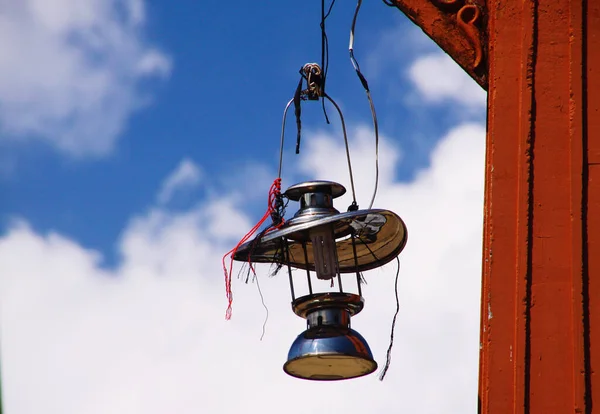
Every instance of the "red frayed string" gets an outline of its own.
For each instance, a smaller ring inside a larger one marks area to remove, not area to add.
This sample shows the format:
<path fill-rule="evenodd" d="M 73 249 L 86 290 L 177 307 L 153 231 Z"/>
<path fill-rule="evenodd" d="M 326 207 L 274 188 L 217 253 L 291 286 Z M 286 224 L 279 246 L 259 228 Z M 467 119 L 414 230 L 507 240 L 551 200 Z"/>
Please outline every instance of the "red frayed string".
<path fill-rule="evenodd" d="M 258 230 L 271 215 L 272 213 L 277 211 L 277 200 L 281 195 L 281 178 L 276 178 L 270 188 L 268 199 L 268 206 L 267 210 L 263 216 L 259 221 L 237 244 L 237 245 L 223 256 L 222 261 L 225 279 L 226 295 L 228 302 L 228 306 L 226 312 L 226 319 L 229 320 L 232 314 L 232 308 L 233 296 L 231 288 L 231 277 L 233 269 L 233 258 L 240 246 L 249 240 Z M 266 229 L 265 234 L 275 229 L 279 228 L 284 224 L 283 216 L 279 223 Z M 249 256 L 248 261 L 252 273 L 255 274 L 252 264 Z M 230 259 L 229 269 L 227 269 L 226 260 L 229 255 Z"/>

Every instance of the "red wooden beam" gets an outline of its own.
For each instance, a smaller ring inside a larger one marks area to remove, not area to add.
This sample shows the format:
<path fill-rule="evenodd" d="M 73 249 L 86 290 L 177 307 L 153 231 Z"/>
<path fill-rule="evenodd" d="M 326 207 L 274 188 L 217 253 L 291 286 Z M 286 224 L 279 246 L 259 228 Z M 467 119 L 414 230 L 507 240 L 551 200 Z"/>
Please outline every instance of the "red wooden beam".
<path fill-rule="evenodd" d="M 451 26 L 452 17 L 438 17 L 473 4 L 480 10 L 485 69 L 478 79 L 486 79 L 488 85 L 488 124 L 486 174 L 480 370 L 480 412 L 487 414 L 541 414 L 592 413 L 593 404 L 600 408 L 600 381 L 594 373 L 600 371 L 600 0 L 488 0 L 487 6 L 466 0 L 397 0 L 396 4 L 468 71 L 464 39 L 470 39 L 463 28 L 463 40 L 455 39 L 458 32 L 435 29 Z"/>

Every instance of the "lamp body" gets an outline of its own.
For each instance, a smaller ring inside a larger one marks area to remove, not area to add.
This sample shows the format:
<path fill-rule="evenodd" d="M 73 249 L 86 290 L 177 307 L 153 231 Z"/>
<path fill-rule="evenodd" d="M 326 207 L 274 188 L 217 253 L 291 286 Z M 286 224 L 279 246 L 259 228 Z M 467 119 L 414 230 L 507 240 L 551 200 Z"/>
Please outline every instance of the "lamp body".
<path fill-rule="evenodd" d="M 406 228 L 401 218 L 389 210 L 358 210 L 341 213 L 333 207 L 333 199 L 345 194 L 345 188 L 339 184 L 326 181 L 311 181 L 292 186 L 284 193 L 289 199 L 300 203 L 300 210 L 279 229 L 271 232 L 259 240 L 250 241 L 241 246 L 234 255 L 234 259 L 244 261 L 274 263 L 287 267 L 292 298 L 292 308 L 297 315 L 307 320 L 307 329 L 296 338 L 289 351 L 284 371 L 294 377 L 313 380 L 335 380 L 355 378 L 369 374 L 377 369 L 377 364 L 365 339 L 350 326 L 350 318 L 362 311 L 364 304 L 361 289 L 361 272 L 382 266 L 396 257 L 406 245 Z M 296 298 L 295 293 L 293 268 L 305 270 L 310 294 Z M 311 271 L 316 273 L 317 280 L 329 281 L 332 287 L 337 279 L 339 292 L 315 292 L 311 278 Z M 345 292 L 342 285 L 342 275 L 346 273 L 355 273 L 358 294 Z"/>

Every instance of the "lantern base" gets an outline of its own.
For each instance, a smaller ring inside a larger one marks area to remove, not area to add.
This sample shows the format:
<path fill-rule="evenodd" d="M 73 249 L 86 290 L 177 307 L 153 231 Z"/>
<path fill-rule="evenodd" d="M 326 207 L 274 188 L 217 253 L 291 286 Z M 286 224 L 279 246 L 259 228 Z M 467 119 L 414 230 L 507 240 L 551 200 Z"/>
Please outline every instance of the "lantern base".
<path fill-rule="evenodd" d="M 287 374 L 300 379 L 328 381 L 356 378 L 370 374 L 377 369 L 377 364 L 374 360 L 366 340 L 357 332 L 349 328 L 341 328 L 329 326 L 324 326 L 307 330 L 298 336 L 292 345 L 288 354 L 288 361 L 284 364 L 283 369 Z"/>
<path fill-rule="evenodd" d="M 361 296 L 353 294 L 336 292 L 310 295 L 296 299 L 293 303 L 294 310 L 298 315 L 307 318 L 307 330 L 298 336 L 292 345 L 288 354 L 288 359 L 283 368 L 286 373 L 294 377 L 311 380 L 338 380 L 354 378 L 370 374 L 377 369 L 377 364 L 374 360 L 370 349 L 365 339 L 357 332 L 350 327 L 351 316 L 359 312 L 362 308 L 364 303 Z"/>

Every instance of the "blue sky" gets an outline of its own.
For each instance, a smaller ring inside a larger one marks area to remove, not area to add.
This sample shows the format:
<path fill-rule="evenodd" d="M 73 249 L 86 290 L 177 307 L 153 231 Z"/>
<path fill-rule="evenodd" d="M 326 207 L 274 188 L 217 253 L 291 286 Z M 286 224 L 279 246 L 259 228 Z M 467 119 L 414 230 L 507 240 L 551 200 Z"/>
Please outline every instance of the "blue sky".
<path fill-rule="evenodd" d="M 189 302 L 182 314 L 202 303 L 207 314 L 222 315 L 220 256 L 262 214 L 270 180 L 275 179 L 282 111 L 297 85 L 299 68 L 307 62 L 320 61 L 320 5 L 285 2 L 155 1 L 135 0 L 17 0 L 4 2 L 4 39 L 11 44 L 0 55 L 0 204 L 0 263 L 2 298 L 3 383 L 8 414 L 34 412 L 36 405 L 19 395 L 24 388 L 53 412 L 87 412 L 99 397 L 92 390 L 106 386 L 109 376 L 98 366 L 88 369 L 87 387 L 70 408 L 59 396 L 67 396 L 71 380 L 57 381 L 54 400 L 43 392 L 47 370 L 32 382 L 18 372 L 43 369 L 32 362 L 60 361 L 75 376 L 82 361 L 70 359 L 67 349 L 93 348 L 87 328 L 78 332 L 66 314 L 81 313 L 83 327 L 95 322 L 98 339 L 110 334 L 114 320 L 157 317 L 156 324 L 176 328 L 164 346 L 176 348 L 204 327 L 227 331 L 226 338 L 252 342 L 259 353 L 280 352 L 272 364 L 279 366 L 291 336 L 273 344 L 255 343 L 254 328 L 262 322 L 247 315 L 231 323 L 193 317 L 177 328 L 145 299 L 138 305 L 153 310 L 129 316 L 127 297 L 145 297 L 143 292 L 169 292 L 176 306 Z M 432 337 L 418 328 L 428 323 L 426 317 L 406 321 L 407 334 L 423 336 L 428 343 L 462 333 L 476 352 L 482 197 L 485 93 L 398 11 L 377 1 L 364 3 L 357 26 L 355 53 L 370 84 L 378 113 L 382 137 L 382 186 L 376 207 L 405 210 L 436 241 L 419 244 L 406 252 L 417 273 L 424 257 L 446 269 L 449 262 L 458 265 L 457 273 L 443 275 L 431 265 L 431 278 L 405 288 L 414 314 L 437 294 L 441 312 L 431 316 L 441 329 L 455 322 L 457 329 Z M 371 197 L 374 146 L 368 102 L 348 58 L 348 35 L 355 4 L 337 2 L 327 23 L 330 57 L 327 91 L 342 107 L 349 128 L 362 200 Z M 294 156 L 294 120 L 289 118 L 284 173 L 284 188 L 303 178 L 336 178 L 346 185 L 339 124 L 331 107 L 328 112 L 334 123 L 326 126 L 319 103 L 303 105 L 304 136 L 301 156 Z M 151 384 L 126 394 L 97 412 L 149 412 L 143 402 L 159 385 Z M 178 394 L 177 377 L 202 383 L 203 379 L 168 366 L 165 375 L 171 378 L 164 402 L 187 401 Z M 430 413 L 474 412 L 474 388 L 442 411 L 433 403 Z M 164 334 L 140 327 L 140 333 L 127 336 L 123 349 L 133 349 Z M 159 361 L 163 351 L 148 351 L 147 359 L 122 375 L 135 381 L 150 361 Z M 374 314 L 379 329 L 375 343 L 385 348 L 387 321 Z M 159 284 L 173 272 L 186 275 L 179 289 Z M 441 305 L 452 303 L 467 290 L 469 308 L 446 309 Z M 398 363 L 386 386 L 409 382 Z M 466 383 L 476 384 L 476 356 L 470 355 Z M 181 412 L 212 405 L 201 398 L 184 405 Z M 203 362 L 198 355 L 184 353 L 178 366 Z M 123 350 L 104 347 L 106 361 L 115 361 Z M 31 344 L 47 343 L 54 351 L 37 352 Z M 70 304 L 54 316 L 57 297 Z M 265 384 L 280 380 L 281 371 L 272 371 Z M 459 281 L 446 291 L 428 285 L 444 286 L 458 276 Z M 469 266 L 469 279 L 461 280 L 460 266 Z M 95 278 L 118 279 L 109 288 Z M 205 284 L 194 297 L 194 286 L 201 279 Z M 383 393 L 382 411 L 392 401 Z M 79 295 L 95 305 L 77 303 Z M 284 299 L 281 313 L 290 313 Z M 451 378 L 456 366 L 443 372 Z M 244 298 L 235 311 L 243 313 Z M 113 306 L 104 317 L 100 309 Z M 390 289 L 382 285 L 376 296 Z M 54 335 L 44 331 L 55 325 Z M 137 332 L 126 323 L 122 329 Z"/>
<path fill-rule="evenodd" d="M 128 114 L 108 153 L 96 154 L 90 151 L 76 157 L 24 134 L 4 145 L 5 161 L 11 168 L 0 183 L 3 200 L 0 212 L 4 229 L 14 215 L 26 217 L 33 226 L 41 230 L 53 229 L 74 236 L 89 246 L 103 250 L 111 257 L 111 244 L 128 217 L 151 202 L 161 180 L 179 161 L 183 155 L 191 157 L 213 174 L 222 175 L 235 170 L 244 162 L 267 162 L 273 166 L 278 147 L 282 108 L 293 92 L 298 78 L 298 70 L 305 62 L 320 61 L 319 7 L 292 7 L 285 3 L 270 4 L 241 2 L 225 7 L 219 2 L 184 2 L 176 7 L 156 0 L 146 5 L 146 23 L 141 37 L 146 47 L 159 48 L 172 65 L 168 79 L 140 79 L 135 86 L 137 95 L 150 101 L 146 107 Z M 432 116 L 407 98 L 411 92 L 406 82 L 408 66 L 419 52 L 436 51 L 436 47 L 398 11 L 377 2 L 365 2 L 357 27 L 356 54 L 370 83 L 381 121 L 382 132 L 400 137 L 403 147 L 410 155 L 398 168 L 398 178 L 407 179 L 428 163 L 428 154 L 441 133 L 455 121 L 455 114 L 444 106 Z M 370 123 L 370 115 L 364 93 L 348 59 L 347 49 L 349 25 L 355 7 L 337 5 L 327 22 L 331 48 L 328 92 L 342 103 L 350 124 Z M 325 125 L 318 104 L 305 107 L 306 126 L 333 130 Z M 100 132 L 89 139 L 100 141 L 110 140 Z"/>

